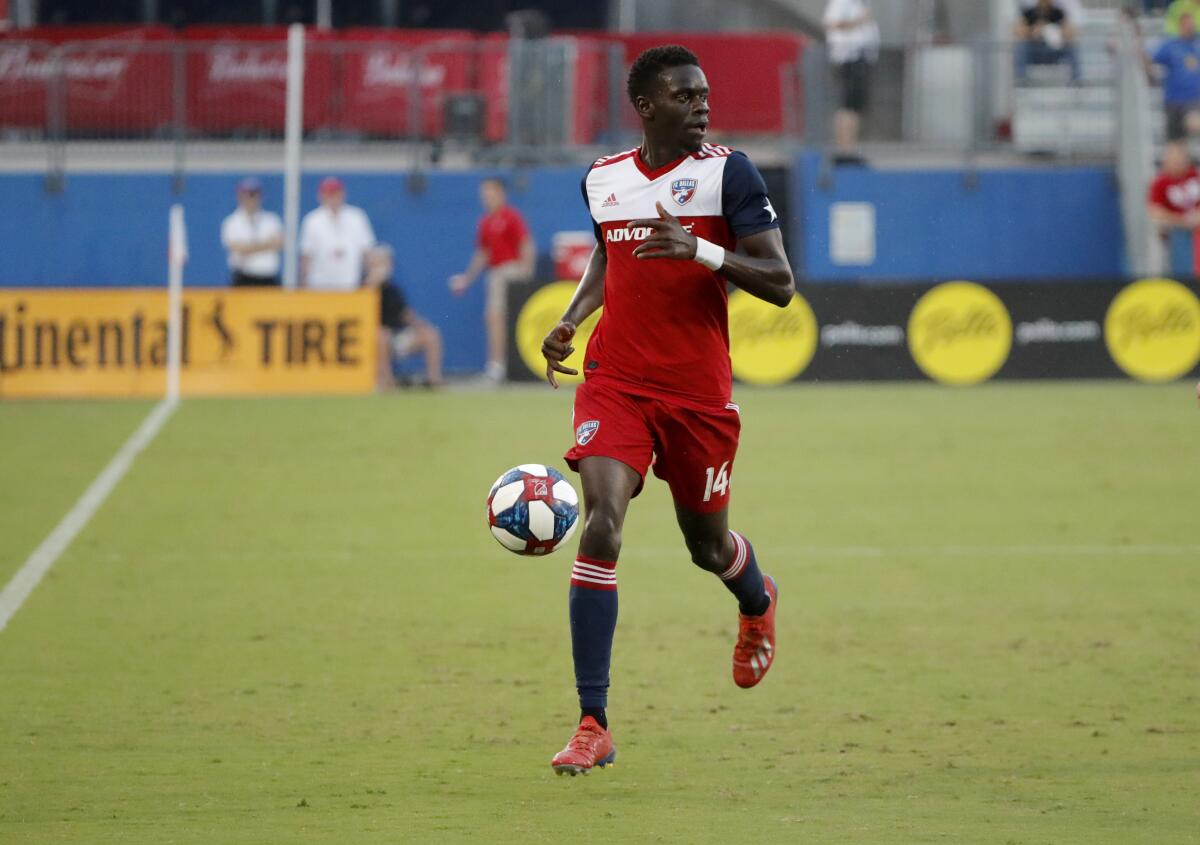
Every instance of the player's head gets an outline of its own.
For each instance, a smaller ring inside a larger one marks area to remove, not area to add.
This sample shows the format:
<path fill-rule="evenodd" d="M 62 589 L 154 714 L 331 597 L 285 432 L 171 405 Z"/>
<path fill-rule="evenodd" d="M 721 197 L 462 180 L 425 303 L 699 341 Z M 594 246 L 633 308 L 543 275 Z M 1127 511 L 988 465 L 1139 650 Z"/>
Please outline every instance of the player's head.
<path fill-rule="evenodd" d="M 1185 173 L 1191 166 L 1191 157 L 1187 146 L 1183 142 L 1175 141 L 1165 145 L 1162 158 L 1162 167 L 1164 172 L 1173 176 L 1179 176 Z"/>
<path fill-rule="evenodd" d="M 506 189 L 502 180 L 496 177 L 492 177 L 482 180 L 480 187 L 480 199 L 484 208 L 490 213 L 504 206 L 506 202 Z"/>
<path fill-rule="evenodd" d="M 321 204 L 333 210 L 337 210 L 343 205 L 345 198 L 345 186 L 341 180 L 332 176 L 323 179 L 319 185 L 318 194 Z"/>
<path fill-rule="evenodd" d="M 257 211 L 261 205 L 262 186 L 258 178 L 248 177 L 240 181 L 237 187 L 237 197 L 239 206 L 249 211 Z"/>
<path fill-rule="evenodd" d="M 648 49 L 638 56 L 631 67 L 627 83 L 627 92 L 642 121 L 644 134 L 660 142 L 677 142 L 680 148 L 687 151 L 698 150 L 706 137 L 709 111 L 708 99 L 709 91 L 707 80 L 694 53 L 679 45 L 665 45 Z"/>

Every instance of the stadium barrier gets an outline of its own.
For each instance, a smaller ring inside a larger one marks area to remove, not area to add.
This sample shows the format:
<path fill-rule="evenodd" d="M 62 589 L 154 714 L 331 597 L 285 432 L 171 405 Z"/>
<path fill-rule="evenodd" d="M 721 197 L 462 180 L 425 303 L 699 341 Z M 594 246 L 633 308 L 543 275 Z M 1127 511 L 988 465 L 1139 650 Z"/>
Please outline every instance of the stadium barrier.
<path fill-rule="evenodd" d="M 304 128 L 325 137 L 455 139 L 487 143 L 586 144 L 605 142 L 637 127 L 624 95 L 624 73 L 638 50 L 682 35 L 568 34 L 530 42 L 457 30 L 401 30 L 353 28 L 339 31 L 307 30 L 305 55 Z M 100 137 L 231 137 L 278 136 L 283 132 L 286 91 L 286 26 L 195 26 L 176 32 L 164 27 L 67 26 L 33 28 L 0 35 L 0 129 L 53 139 Z M 702 52 L 709 77 L 721 92 L 723 106 L 716 127 L 729 132 L 778 134 L 802 129 L 798 74 L 805 41 L 792 34 L 688 34 L 685 38 Z"/>
<path fill-rule="evenodd" d="M 341 293 L 199 288 L 184 291 L 181 313 L 180 392 L 182 396 L 294 394 L 350 394 L 373 391 L 379 304 L 376 290 Z M 148 289 L 56 290 L 0 289 L 0 399 L 23 397 L 160 397 L 166 388 L 168 347 L 166 291 Z"/>
<path fill-rule="evenodd" d="M 790 307 L 781 310 L 737 290 L 731 295 L 729 328 L 733 372 L 739 382 L 766 386 L 798 381 L 929 380 L 952 385 L 971 385 L 994 379 L 1089 379 L 1126 377 L 1152 383 L 1200 375 L 1200 286 L 1167 279 L 1144 279 L 1132 282 L 1001 283 L 988 286 L 966 281 L 876 286 L 858 284 L 803 285 Z M 544 377 L 545 365 L 540 352 L 542 340 L 563 313 L 575 286 L 573 282 L 555 282 L 535 290 L 511 290 L 510 378 L 529 381 Z M 595 314 L 580 329 L 570 366 L 582 371 L 583 350 L 597 319 Z"/>

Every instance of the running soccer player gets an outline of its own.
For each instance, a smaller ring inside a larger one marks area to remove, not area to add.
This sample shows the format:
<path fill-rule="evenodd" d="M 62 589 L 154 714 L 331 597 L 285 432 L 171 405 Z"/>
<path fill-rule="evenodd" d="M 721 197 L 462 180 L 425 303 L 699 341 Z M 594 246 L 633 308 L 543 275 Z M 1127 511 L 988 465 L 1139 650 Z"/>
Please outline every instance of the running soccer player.
<path fill-rule="evenodd" d="M 639 55 L 629 72 L 627 92 L 642 121 L 642 146 L 596 160 L 583 180 L 583 195 L 592 217 L 597 242 L 571 304 L 543 344 L 548 381 L 557 388 L 556 373 L 578 374 L 562 363 L 572 352 L 576 327 L 603 304 L 604 310 L 584 356 L 585 382 L 576 393 L 574 408 L 575 444 L 564 457 L 582 480 L 586 516 L 571 580 L 569 606 L 574 664 L 581 711 L 579 726 L 569 743 L 551 762 L 555 772 L 577 774 L 613 762 L 615 751 L 606 716 L 611 650 L 617 614 L 616 568 L 627 507 L 643 486 L 648 467 L 669 484 L 684 541 L 695 565 L 718 576 L 739 603 L 739 632 L 733 655 L 733 679 L 740 688 L 754 687 L 772 666 L 775 655 L 776 584 L 761 572 L 749 540 L 728 528 L 730 482 L 740 430 L 739 408 L 730 401 L 732 381 L 727 324 L 727 282 L 782 308 L 790 303 L 796 290 L 777 221 L 761 176 L 744 154 L 705 142 L 709 120 L 709 87 L 696 55 L 681 46 L 657 46 Z"/>

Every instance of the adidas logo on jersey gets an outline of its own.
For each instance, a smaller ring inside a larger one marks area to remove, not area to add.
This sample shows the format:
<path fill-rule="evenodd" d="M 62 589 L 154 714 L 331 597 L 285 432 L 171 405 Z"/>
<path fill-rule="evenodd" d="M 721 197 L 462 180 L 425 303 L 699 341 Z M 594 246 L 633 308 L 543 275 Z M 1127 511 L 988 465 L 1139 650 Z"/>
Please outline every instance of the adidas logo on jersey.
<path fill-rule="evenodd" d="M 610 194 L 601 205 L 603 208 L 618 206 L 619 202 L 616 197 L 615 193 L 610 193 Z"/>

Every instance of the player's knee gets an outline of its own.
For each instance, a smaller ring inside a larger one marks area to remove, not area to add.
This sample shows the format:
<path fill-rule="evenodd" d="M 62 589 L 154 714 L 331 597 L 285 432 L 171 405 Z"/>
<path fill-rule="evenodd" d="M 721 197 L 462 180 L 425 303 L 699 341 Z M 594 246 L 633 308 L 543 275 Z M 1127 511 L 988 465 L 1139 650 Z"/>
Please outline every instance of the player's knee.
<path fill-rule="evenodd" d="M 580 547 L 588 556 L 603 560 L 615 561 L 618 557 L 621 545 L 621 524 L 615 513 L 603 508 L 594 508 L 588 511 L 585 521 Z"/>
<path fill-rule="evenodd" d="M 717 537 L 709 537 L 685 540 L 694 565 L 706 571 L 720 573 L 727 568 L 731 555 L 730 542 L 727 534 Z"/>

